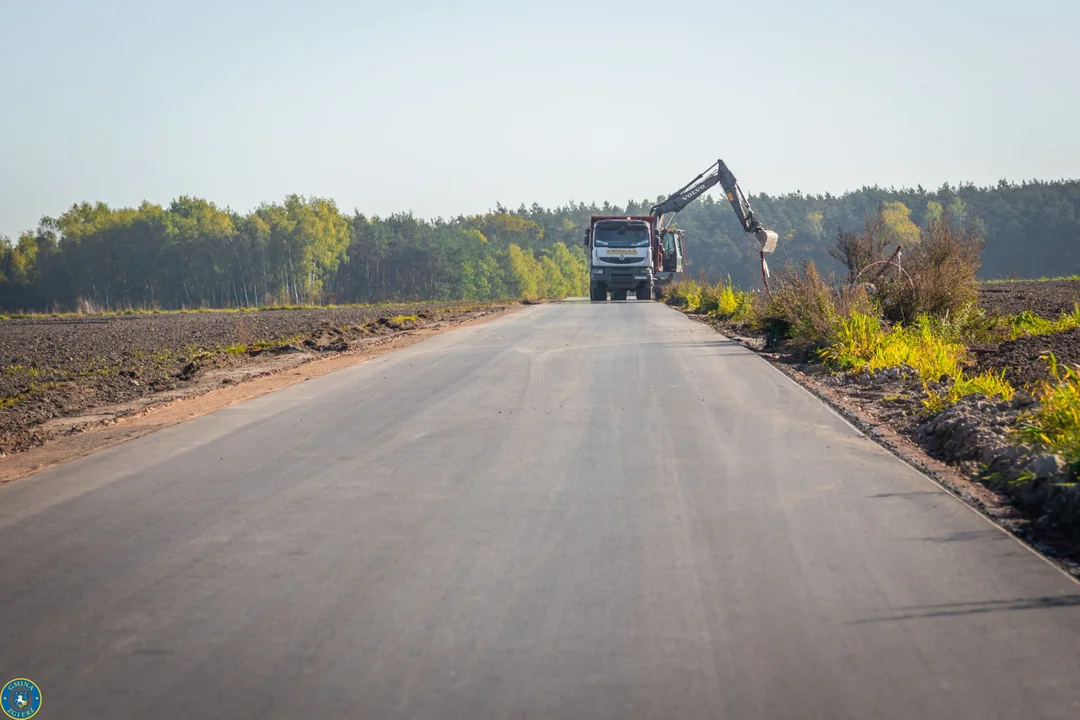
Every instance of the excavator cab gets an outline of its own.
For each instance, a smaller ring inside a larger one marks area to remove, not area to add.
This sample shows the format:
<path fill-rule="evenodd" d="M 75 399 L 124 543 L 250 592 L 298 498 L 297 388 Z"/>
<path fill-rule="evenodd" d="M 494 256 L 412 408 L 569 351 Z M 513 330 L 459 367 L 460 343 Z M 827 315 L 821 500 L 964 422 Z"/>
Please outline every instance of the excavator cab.
<path fill-rule="evenodd" d="M 683 230 L 664 229 L 662 233 L 661 240 L 663 256 L 663 265 L 662 270 L 665 272 L 683 272 Z"/>

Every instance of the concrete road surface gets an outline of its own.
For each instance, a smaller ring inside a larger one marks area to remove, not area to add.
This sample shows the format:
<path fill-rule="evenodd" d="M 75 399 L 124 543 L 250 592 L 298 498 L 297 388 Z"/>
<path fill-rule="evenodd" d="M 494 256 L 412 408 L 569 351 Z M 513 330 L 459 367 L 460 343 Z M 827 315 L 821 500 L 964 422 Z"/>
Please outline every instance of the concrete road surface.
<path fill-rule="evenodd" d="M 870 441 L 761 359 L 661 304 L 630 303 L 539 305 L 485 325 L 459 329 L 378 359 L 198 419 L 0 488 L 0 682 L 24 676 L 40 684 L 45 702 L 38 718 L 178 719 L 299 718 L 903 718 L 1080 718 L 1080 586 Z"/>

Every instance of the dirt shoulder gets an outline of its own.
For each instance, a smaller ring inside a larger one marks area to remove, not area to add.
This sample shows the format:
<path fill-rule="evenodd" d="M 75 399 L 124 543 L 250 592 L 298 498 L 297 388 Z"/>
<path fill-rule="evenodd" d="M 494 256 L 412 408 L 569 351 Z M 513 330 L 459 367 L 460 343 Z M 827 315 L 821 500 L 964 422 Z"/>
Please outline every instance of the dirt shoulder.
<path fill-rule="evenodd" d="M 330 310 L 271 311 L 298 315 L 243 319 L 231 314 L 161 315 L 133 324 L 131 318 L 108 318 L 106 322 L 24 322 L 18 333 L 7 334 L 8 327 L 1 327 L 0 356 L 7 370 L 0 390 L 21 399 L 0 410 L 0 484 L 181 422 L 390 352 L 453 328 L 486 322 L 521 308 L 515 304 L 408 307 L 413 313 L 386 314 L 387 308 L 349 308 L 342 324 L 343 314 Z M 239 321 L 257 320 L 263 340 L 249 340 L 241 352 L 235 337 L 252 331 Z M 77 371 L 88 363 L 105 370 L 88 373 Z M 21 362 L 10 362 L 11 348 L 15 348 Z"/>

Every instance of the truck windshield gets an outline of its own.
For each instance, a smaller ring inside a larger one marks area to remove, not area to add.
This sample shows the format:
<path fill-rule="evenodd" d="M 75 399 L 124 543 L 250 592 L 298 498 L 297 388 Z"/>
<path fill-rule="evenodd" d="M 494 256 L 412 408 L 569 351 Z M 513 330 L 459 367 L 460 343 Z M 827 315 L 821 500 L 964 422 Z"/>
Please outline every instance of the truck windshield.
<path fill-rule="evenodd" d="M 650 243 L 650 234 L 647 226 L 638 224 L 633 225 L 623 224 L 619 225 L 600 225 L 595 228 L 593 237 L 595 246 L 600 247 L 626 248 L 637 247 L 648 247 Z"/>

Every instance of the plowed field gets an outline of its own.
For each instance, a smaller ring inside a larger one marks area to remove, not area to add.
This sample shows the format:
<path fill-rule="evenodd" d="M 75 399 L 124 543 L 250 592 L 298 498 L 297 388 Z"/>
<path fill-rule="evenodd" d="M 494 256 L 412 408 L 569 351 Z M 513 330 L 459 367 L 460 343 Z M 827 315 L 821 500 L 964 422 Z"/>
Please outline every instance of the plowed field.
<path fill-rule="evenodd" d="M 101 406 L 111 406 L 182 388 L 212 369 L 264 364 L 287 353 L 312 358 L 363 347 L 396 334 L 465 320 L 500 309 L 497 305 L 405 304 L 332 308 L 233 312 L 168 313 L 124 316 L 46 317 L 0 320 L 0 456 L 45 443 L 51 435 L 46 425 L 51 419 L 82 416 Z"/>

